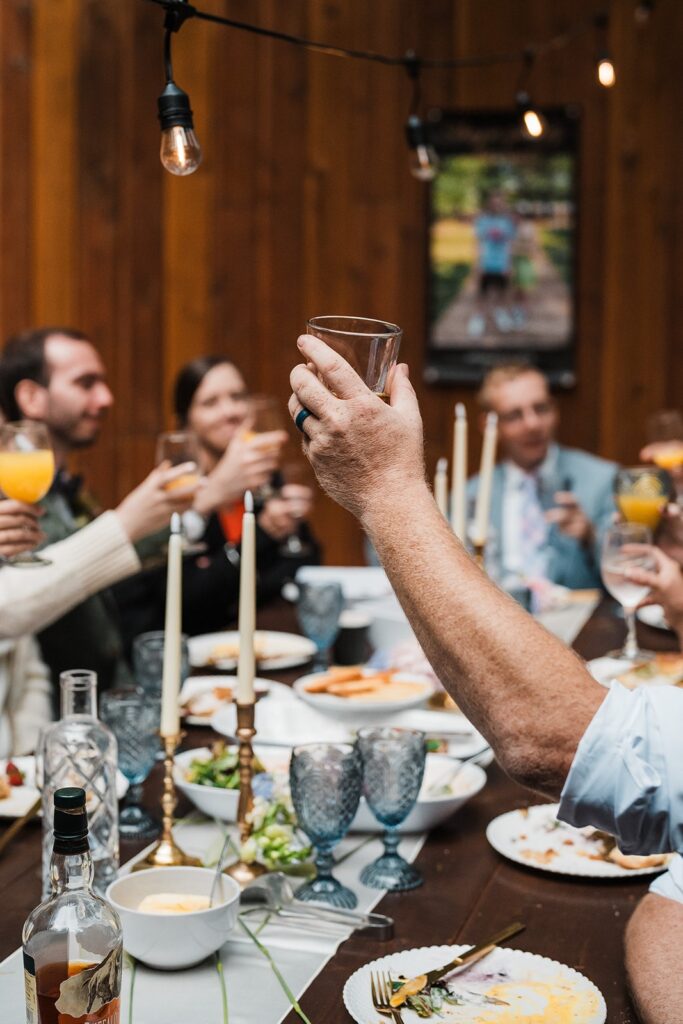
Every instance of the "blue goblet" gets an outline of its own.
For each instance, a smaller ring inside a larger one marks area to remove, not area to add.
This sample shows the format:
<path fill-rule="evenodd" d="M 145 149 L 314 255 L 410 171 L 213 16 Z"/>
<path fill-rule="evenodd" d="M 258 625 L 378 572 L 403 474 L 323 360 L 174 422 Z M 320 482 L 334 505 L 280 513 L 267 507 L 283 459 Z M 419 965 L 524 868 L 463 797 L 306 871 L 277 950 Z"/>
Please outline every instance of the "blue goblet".
<path fill-rule="evenodd" d="M 317 877 L 296 892 L 299 900 L 327 902 L 337 907 L 354 908 L 357 904 L 357 896 L 332 876 L 333 859 L 331 850 L 345 835 L 356 813 L 360 797 L 362 778 L 362 762 L 357 748 L 350 744 L 307 744 L 293 749 L 290 765 L 290 785 L 292 798 L 299 825 L 317 849 L 315 857 Z"/>
<path fill-rule="evenodd" d="M 317 669 L 326 670 L 328 663 L 328 651 L 339 633 L 339 620 L 343 606 L 343 595 L 340 583 L 328 583 L 326 584 L 300 584 L 297 608 L 298 621 L 304 635 L 316 644 L 317 652 L 313 667 Z"/>
<path fill-rule="evenodd" d="M 397 826 L 405 819 L 416 802 L 423 779 L 425 763 L 425 735 L 419 731 L 390 728 L 365 728 L 359 730 L 357 743 L 363 762 L 363 792 L 370 808 L 379 822 L 385 826 L 384 841 L 384 853 L 376 860 L 364 868 L 360 876 L 361 882 L 369 887 L 394 891 L 413 889 L 422 884 L 422 875 L 398 853 L 399 836 L 396 831 Z"/>
<path fill-rule="evenodd" d="M 159 743 L 159 701 L 148 697 L 142 690 L 109 690 L 102 695 L 100 703 L 100 714 L 103 721 L 109 726 L 116 737 L 118 745 L 118 766 L 130 784 L 124 803 L 119 815 L 119 831 L 122 838 L 135 840 L 155 838 L 159 833 L 159 824 L 141 807 L 142 785 L 154 765 Z"/>

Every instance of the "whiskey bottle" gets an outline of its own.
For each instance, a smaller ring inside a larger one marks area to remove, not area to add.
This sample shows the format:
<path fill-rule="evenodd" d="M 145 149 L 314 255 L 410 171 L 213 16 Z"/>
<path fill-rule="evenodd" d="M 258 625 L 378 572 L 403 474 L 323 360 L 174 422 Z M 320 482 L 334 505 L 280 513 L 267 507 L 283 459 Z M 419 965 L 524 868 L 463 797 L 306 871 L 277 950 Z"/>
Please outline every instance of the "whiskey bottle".
<path fill-rule="evenodd" d="M 54 795 L 53 849 L 50 863 L 51 895 L 34 909 L 26 920 L 22 934 L 27 1017 L 27 1024 L 119 1024 L 122 965 L 122 934 L 120 921 L 114 909 L 92 890 L 93 866 L 90 852 L 84 790 L 76 787 L 58 789 Z"/>

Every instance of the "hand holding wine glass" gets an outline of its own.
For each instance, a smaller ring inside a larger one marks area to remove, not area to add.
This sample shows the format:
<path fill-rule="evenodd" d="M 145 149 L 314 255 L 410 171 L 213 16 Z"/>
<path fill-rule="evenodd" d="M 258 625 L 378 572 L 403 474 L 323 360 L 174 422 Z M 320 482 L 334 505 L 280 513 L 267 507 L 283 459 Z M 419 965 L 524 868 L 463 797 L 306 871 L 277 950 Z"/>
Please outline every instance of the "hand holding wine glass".
<path fill-rule="evenodd" d="M 45 540 L 45 535 L 40 528 L 39 519 L 42 511 L 39 507 L 10 499 L 0 501 L 0 558 L 9 558 L 35 548 Z"/>
<path fill-rule="evenodd" d="M 615 656 L 631 662 L 642 660 L 647 657 L 638 647 L 636 635 L 635 610 L 648 594 L 650 587 L 637 581 L 629 575 L 634 570 L 653 571 L 656 567 L 651 551 L 652 533 L 647 527 L 638 523 L 621 523 L 608 529 L 603 539 L 601 563 L 601 572 L 605 586 L 609 592 L 623 607 L 627 625 L 627 637 L 622 651 L 616 652 Z"/>
<path fill-rule="evenodd" d="M 7 498 L 30 505 L 40 501 L 47 493 L 53 481 L 55 470 L 54 456 L 47 427 L 41 422 L 25 420 L 0 425 L 0 489 Z M 24 550 L 5 559 L 6 563 L 23 567 L 38 567 L 51 564 L 48 560 L 37 555 L 30 551 Z"/>

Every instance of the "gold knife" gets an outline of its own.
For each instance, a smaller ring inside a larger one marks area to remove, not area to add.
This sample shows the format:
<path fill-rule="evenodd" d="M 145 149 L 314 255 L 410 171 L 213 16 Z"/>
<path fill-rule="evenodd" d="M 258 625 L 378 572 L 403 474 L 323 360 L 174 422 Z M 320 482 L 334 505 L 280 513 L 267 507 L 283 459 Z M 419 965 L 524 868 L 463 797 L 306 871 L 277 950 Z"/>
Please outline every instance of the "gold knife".
<path fill-rule="evenodd" d="M 391 1007 L 400 1007 L 408 997 L 416 994 L 454 969 L 474 963 L 485 956 L 501 943 L 522 931 L 525 926 L 519 922 L 515 922 L 482 943 L 477 944 L 442 967 L 435 969 L 406 981 L 391 997 L 390 1001 Z"/>
<path fill-rule="evenodd" d="M 0 839 L 0 854 L 14 837 L 19 833 L 26 823 L 32 819 L 37 814 L 41 807 L 42 801 L 42 796 L 39 796 L 23 816 L 14 821 L 13 823 L 3 835 Z"/>

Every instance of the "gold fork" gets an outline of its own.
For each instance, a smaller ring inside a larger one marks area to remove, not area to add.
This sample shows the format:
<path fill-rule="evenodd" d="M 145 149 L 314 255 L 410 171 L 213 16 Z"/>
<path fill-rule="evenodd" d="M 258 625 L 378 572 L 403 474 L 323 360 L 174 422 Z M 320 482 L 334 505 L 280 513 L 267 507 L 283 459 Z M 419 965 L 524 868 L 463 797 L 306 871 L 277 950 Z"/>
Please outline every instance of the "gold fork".
<path fill-rule="evenodd" d="M 371 991 L 373 1004 L 376 1011 L 381 1015 L 392 1019 L 397 1024 L 403 1024 L 403 1019 L 400 1010 L 389 1005 L 392 992 L 391 982 L 389 973 L 379 972 L 371 972 Z"/>

